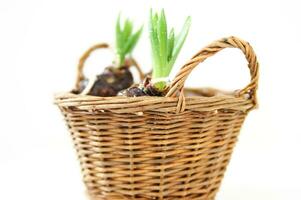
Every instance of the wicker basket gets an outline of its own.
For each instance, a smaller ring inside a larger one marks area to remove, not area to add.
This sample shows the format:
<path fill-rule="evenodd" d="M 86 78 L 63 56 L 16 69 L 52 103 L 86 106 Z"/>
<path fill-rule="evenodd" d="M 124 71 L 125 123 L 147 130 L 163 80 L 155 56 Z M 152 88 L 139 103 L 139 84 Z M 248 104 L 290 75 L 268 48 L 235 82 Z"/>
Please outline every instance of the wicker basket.
<path fill-rule="evenodd" d="M 186 64 L 185 64 L 172 82 L 167 97 L 99 97 L 69 94 L 61 94 L 56 97 L 56 102 L 65 117 L 80 161 L 84 181 L 92 198 L 109 200 L 120 199 L 165 199 L 213 200 L 220 185 L 243 122 L 249 111 L 256 107 L 256 94 L 258 78 L 258 63 L 252 47 L 246 42 L 235 37 L 230 37 L 213 42 L 198 53 Z M 251 83 L 243 89 L 230 94 L 213 91 L 195 90 L 189 92 L 201 95 L 185 96 L 187 91 L 183 89 L 186 79 L 194 68 L 206 59 L 221 50 L 228 47 L 241 49 L 248 61 L 251 77 Z"/>

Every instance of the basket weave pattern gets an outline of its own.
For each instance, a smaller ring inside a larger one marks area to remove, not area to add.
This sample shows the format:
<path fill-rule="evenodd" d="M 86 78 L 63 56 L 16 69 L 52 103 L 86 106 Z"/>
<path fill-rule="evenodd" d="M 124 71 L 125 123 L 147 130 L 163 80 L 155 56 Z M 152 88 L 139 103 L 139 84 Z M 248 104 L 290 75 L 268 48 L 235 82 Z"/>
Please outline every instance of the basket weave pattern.
<path fill-rule="evenodd" d="M 167 200 L 182 199 L 213 200 L 220 186 L 227 165 L 229 161 L 241 127 L 248 112 L 256 106 L 256 93 L 258 78 L 258 63 L 255 55 L 250 45 L 242 40 L 234 37 L 229 37 L 212 43 L 197 54 L 182 68 L 172 83 L 168 93 L 166 97 L 138 97 L 134 98 L 118 97 L 97 97 L 70 94 L 70 93 L 57 96 L 56 101 L 65 118 L 73 139 L 81 165 L 84 181 L 90 195 L 96 199 L 112 200 L 117 199 L 154 199 Z M 249 85 L 234 95 L 216 95 L 208 97 L 200 96 L 185 97 L 184 84 L 187 77 L 196 66 L 210 56 L 227 47 L 232 47 L 241 49 L 249 63 L 250 72 L 252 79 Z"/>

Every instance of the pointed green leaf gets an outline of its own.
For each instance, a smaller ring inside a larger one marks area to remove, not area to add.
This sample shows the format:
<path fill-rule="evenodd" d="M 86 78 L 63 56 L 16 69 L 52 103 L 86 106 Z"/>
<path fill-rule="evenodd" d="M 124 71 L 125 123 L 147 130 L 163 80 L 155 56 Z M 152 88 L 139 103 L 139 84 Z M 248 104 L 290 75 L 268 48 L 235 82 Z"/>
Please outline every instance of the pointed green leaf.
<path fill-rule="evenodd" d="M 122 49 L 123 43 L 123 36 L 121 28 L 121 22 L 120 17 L 121 19 L 121 14 L 119 13 L 116 23 L 116 46 L 117 62 L 119 65 L 122 61 L 122 57 L 124 57 L 123 54 L 123 47 Z"/>
<path fill-rule="evenodd" d="M 151 43 L 152 52 L 153 62 L 154 63 L 153 72 L 154 76 L 158 76 L 159 74 L 160 58 L 159 47 L 159 43 L 156 26 L 158 19 L 158 18 L 157 14 L 153 15 L 151 10 L 149 22 L 149 31 Z"/>
<path fill-rule="evenodd" d="M 116 44 L 117 52 L 121 52 L 120 46 L 121 47 L 122 45 L 122 41 L 123 41 L 121 29 L 120 20 L 120 16 L 121 14 L 119 13 L 116 23 L 116 34 L 115 32 L 116 36 Z"/>
<path fill-rule="evenodd" d="M 133 26 L 132 22 L 128 19 L 126 19 L 124 26 L 123 33 L 124 41 L 126 41 L 132 33 Z"/>
<path fill-rule="evenodd" d="M 171 60 L 169 61 L 169 65 L 173 66 L 180 51 L 184 43 L 189 31 L 191 23 L 191 18 L 189 17 L 188 16 L 183 26 L 181 31 L 177 36 L 175 39 L 175 42 Z"/>
<path fill-rule="evenodd" d="M 161 71 L 163 76 L 165 76 L 166 72 L 167 58 L 168 54 L 167 53 L 167 27 L 165 14 L 163 9 L 162 9 L 159 21 L 158 22 L 158 28 L 159 40 L 161 63 Z"/>
<path fill-rule="evenodd" d="M 175 37 L 174 33 L 174 29 L 172 28 L 169 34 L 168 45 L 168 52 L 167 63 L 169 63 L 172 58 L 172 55 L 174 47 Z M 172 67 L 172 65 L 167 64 L 166 69 L 167 67 L 167 75 L 170 74 Z"/>
<path fill-rule="evenodd" d="M 126 44 L 124 48 L 125 49 L 124 51 L 128 54 L 130 54 L 138 41 L 142 32 L 143 28 L 143 25 L 138 31 L 129 37 Z"/>
<path fill-rule="evenodd" d="M 166 60 L 170 61 L 172 54 L 174 46 L 175 35 L 174 32 L 174 28 L 172 28 L 169 34 L 168 39 L 168 59 Z"/>

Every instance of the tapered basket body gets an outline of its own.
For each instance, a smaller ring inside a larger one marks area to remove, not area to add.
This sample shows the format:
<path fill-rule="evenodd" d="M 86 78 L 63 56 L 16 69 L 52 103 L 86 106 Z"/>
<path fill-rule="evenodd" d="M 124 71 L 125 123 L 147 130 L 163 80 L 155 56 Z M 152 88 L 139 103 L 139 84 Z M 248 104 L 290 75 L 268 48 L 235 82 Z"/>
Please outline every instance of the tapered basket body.
<path fill-rule="evenodd" d="M 199 52 L 181 71 L 171 85 L 170 92 L 164 97 L 97 97 L 67 93 L 56 96 L 56 102 L 64 116 L 72 137 L 79 159 L 85 184 L 90 195 L 96 199 L 150 199 L 173 200 L 177 199 L 202 200 L 213 200 L 219 188 L 242 125 L 248 112 L 256 106 L 257 72 L 258 65 L 256 58 L 248 58 L 249 49 L 243 51 L 248 59 L 252 78 L 251 83 L 244 89 L 232 94 L 217 93 L 207 96 L 202 95 L 186 96 L 184 86 L 183 76 L 188 75 L 187 71 L 191 70 L 206 58 L 202 55 L 208 55 L 209 47 L 217 51 L 226 47 L 250 48 L 248 44 L 234 37 L 230 37 L 216 42 Z"/>

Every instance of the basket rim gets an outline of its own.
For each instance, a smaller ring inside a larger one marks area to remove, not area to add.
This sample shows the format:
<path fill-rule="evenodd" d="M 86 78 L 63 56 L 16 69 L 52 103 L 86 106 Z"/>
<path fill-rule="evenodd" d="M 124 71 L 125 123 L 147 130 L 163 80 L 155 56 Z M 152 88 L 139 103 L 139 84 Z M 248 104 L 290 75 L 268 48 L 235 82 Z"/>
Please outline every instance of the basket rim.
<path fill-rule="evenodd" d="M 63 92 L 55 95 L 54 103 L 60 107 L 67 109 L 76 108 L 76 110 L 89 111 L 97 112 L 98 111 L 104 112 L 105 111 L 109 111 L 119 113 L 135 113 L 149 111 L 164 112 L 176 112 L 177 104 L 179 100 L 179 97 L 150 96 L 132 97 L 117 96 L 111 97 L 104 97 L 85 95 L 77 94 L 73 94 L 69 92 Z M 212 111 L 222 109 L 229 109 L 247 112 L 255 107 L 253 100 L 248 97 L 244 96 L 237 96 L 233 94 L 226 94 L 220 93 L 213 96 L 189 96 L 185 97 L 186 106 L 185 110 L 206 111 Z"/>

